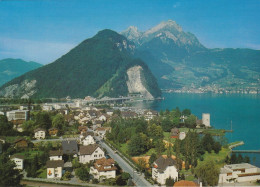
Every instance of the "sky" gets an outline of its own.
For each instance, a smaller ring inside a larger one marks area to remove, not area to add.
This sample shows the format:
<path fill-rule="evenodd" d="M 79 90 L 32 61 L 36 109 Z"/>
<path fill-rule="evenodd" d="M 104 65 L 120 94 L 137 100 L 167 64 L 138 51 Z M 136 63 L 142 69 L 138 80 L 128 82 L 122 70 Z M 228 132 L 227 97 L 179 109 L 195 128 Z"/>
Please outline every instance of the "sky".
<path fill-rule="evenodd" d="M 205 46 L 209 48 L 250 48 L 260 50 L 260 0 L 0 0 L 0 59 L 7 58 L 19 58 L 29 61 L 33 61 L 45 64 L 52 62 L 66 53 L 71 49 L 84 40 L 93 36 L 99 31 L 105 29 L 111 29 L 119 32 L 124 30 L 131 26 L 137 26 L 141 32 L 153 27 L 163 21 L 170 20 L 176 21 L 183 29 L 186 33 L 188 31 L 196 35 L 200 42 Z"/>

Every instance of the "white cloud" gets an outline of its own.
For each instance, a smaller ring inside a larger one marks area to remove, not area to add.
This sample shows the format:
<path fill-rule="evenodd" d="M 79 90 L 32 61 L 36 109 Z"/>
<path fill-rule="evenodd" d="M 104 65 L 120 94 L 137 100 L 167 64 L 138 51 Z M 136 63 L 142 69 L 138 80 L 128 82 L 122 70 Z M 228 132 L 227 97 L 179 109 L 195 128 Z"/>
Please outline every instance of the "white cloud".
<path fill-rule="evenodd" d="M 76 44 L 68 43 L 51 42 L 47 41 L 37 41 L 20 39 L 6 38 L 1 38 L 0 36 L 0 59 L 7 58 L 20 58 L 29 61 L 35 61 L 44 64 L 50 63 L 65 54 L 74 47 L 76 46 Z"/>

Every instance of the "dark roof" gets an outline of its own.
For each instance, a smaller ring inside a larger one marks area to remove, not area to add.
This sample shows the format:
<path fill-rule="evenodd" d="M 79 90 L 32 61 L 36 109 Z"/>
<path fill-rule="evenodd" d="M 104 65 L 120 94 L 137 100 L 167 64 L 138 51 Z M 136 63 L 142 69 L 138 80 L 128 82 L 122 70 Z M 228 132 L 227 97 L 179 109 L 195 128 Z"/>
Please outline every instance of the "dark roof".
<path fill-rule="evenodd" d="M 62 150 L 50 150 L 49 152 L 49 156 L 62 156 L 63 154 Z"/>
<path fill-rule="evenodd" d="M 79 150 L 80 154 L 81 155 L 91 155 L 99 146 L 96 144 L 93 144 L 85 146 L 80 146 L 80 152 Z"/>
<path fill-rule="evenodd" d="M 127 118 L 134 118 L 138 116 L 137 113 L 130 111 L 122 111 L 121 114 L 122 117 Z"/>
<path fill-rule="evenodd" d="M 20 155 L 13 155 L 9 158 L 11 159 L 15 158 L 24 159 L 24 156 Z"/>
<path fill-rule="evenodd" d="M 46 163 L 46 167 L 48 168 L 52 168 L 63 167 L 64 165 L 64 161 L 62 160 L 48 160 Z"/>
<path fill-rule="evenodd" d="M 64 154 L 77 154 L 78 152 L 78 146 L 76 141 L 74 140 L 69 140 L 67 141 L 62 141 L 62 150 Z"/>
<path fill-rule="evenodd" d="M 163 172 L 168 166 L 171 166 L 176 165 L 176 161 L 171 158 L 165 158 L 161 156 L 155 161 L 156 166 L 157 165 L 156 169 L 157 168 L 159 172 Z"/>

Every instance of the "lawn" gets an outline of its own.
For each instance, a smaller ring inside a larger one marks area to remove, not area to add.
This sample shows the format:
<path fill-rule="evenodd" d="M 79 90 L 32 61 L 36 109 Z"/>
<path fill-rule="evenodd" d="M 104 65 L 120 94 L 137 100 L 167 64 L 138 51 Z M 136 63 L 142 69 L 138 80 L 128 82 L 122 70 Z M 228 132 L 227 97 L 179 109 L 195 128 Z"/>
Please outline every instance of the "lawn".
<path fill-rule="evenodd" d="M 192 173 L 190 168 L 189 170 L 182 169 L 180 172 L 180 176 L 182 174 L 184 174 L 185 178 L 185 180 L 190 181 L 194 181 L 196 179 Z"/>
<path fill-rule="evenodd" d="M 225 163 L 225 159 L 227 155 L 228 156 L 230 153 L 230 149 L 228 148 L 222 148 L 220 152 L 218 154 L 214 153 L 214 151 L 212 151 L 212 153 L 209 154 L 207 151 L 203 156 L 205 162 L 207 160 L 214 160 L 218 166 L 222 167 Z M 199 161 L 199 162 L 203 162 L 204 161 Z"/>
<path fill-rule="evenodd" d="M 26 150 L 26 151 L 19 153 L 16 154 L 25 156 L 25 158 L 27 158 L 32 159 L 36 154 L 40 154 L 44 152 L 42 151 L 36 151 L 30 150 Z"/>
<path fill-rule="evenodd" d="M 41 168 L 36 172 L 39 173 L 38 178 L 47 178 L 47 172 L 46 168 L 47 170 L 46 166 L 45 166 Z"/>

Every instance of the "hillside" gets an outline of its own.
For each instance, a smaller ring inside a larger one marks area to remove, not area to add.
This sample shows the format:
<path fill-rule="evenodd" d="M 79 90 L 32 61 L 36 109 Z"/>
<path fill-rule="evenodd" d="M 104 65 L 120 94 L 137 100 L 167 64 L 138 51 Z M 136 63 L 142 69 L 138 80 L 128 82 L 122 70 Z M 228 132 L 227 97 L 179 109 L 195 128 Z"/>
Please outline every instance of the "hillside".
<path fill-rule="evenodd" d="M 7 58 L 9 59 L 4 59 L 0 60 L 0 86 L 16 77 L 17 77 L 27 72 L 38 68 L 42 66 L 41 64 L 34 62 L 27 62 L 21 59 L 15 59 Z"/>
<path fill-rule="evenodd" d="M 132 26 L 120 33 L 125 36 L 131 41 L 135 42 L 137 49 L 135 55 L 146 61 L 153 74 L 155 75 L 161 88 L 197 92 L 220 92 L 224 91 L 239 92 L 257 92 L 260 88 L 260 50 L 244 49 L 209 49 L 202 45 L 196 37 L 196 36 L 191 33 L 183 31 L 183 30 L 175 21 L 169 20 L 170 21 L 163 22 L 152 28 L 144 32 L 139 31 L 136 27 Z"/>
<path fill-rule="evenodd" d="M 132 56 L 135 46 L 132 42 L 130 42 L 123 36 L 111 30 L 103 30 L 93 37 L 84 41 L 54 62 L 38 69 L 27 73 L 7 83 L 0 88 L 0 95 L 7 97 L 21 97 L 26 96 L 41 98 L 55 97 L 60 98 L 70 96 L 73 98 L 82 98 L 88 95 L 96 97 L 110 96 L 111 97 L 126 96 L 130 92 L 128 88 L 127 82 L 129 78 L 127 74 L 128 69 L 135 66 L 141 66 L 142 78 L 142 85 L 139 87 L 145 87 L 146 92 L 139 92 L 144 95 L 149 91 L 153 98 L 160 96 L 160 89 L 159 89 L 155 79 L 147 66 L 140 60 L 135 60 Z M 138 92 L 140 90 L 134 90 Z"/>

